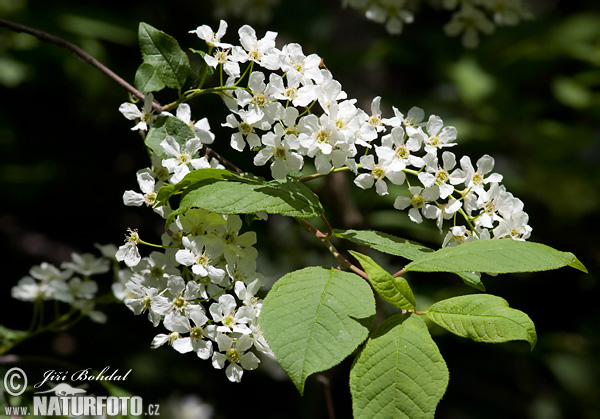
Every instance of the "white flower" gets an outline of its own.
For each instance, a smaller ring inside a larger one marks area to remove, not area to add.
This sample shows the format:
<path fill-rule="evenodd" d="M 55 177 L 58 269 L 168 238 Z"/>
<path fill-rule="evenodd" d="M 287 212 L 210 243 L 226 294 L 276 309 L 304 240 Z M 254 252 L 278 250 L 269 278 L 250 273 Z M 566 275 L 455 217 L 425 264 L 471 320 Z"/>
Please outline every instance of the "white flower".
<path fill-rule="evenodd" d="M 135 266 L 140 262 L 141 258 L 137 245 L 139 243 L 140 239 L 139 235 L 136 230 L 127 229 L 129 234 L 126 236 L 125 245 L 120 246 L 115 256 L 117 261 L 124 261 L 127 266 L 131 267 Z"/>
<path fill-rule="evenodd" d="M 273 162 L 270 167 L 273 178 L 278 179 L 285 179 L 289 171 L 299 171 L 303 165 L 303 159 L 301 155 L 292 150 L 297 150 L 300 144 L 296 136 L 288 136 L 282 140 L 281 136 L 285 133 L 280 125 L 276 125 L 275 132 L 268 132 L 262 136 L 262 143 L 266 146 L 258 152 L 254 159 L 254 164 L 258 166 L 262 166 L 273 157 Z"/>
<path fill-rule="evenodd" d="M 202 147 L 202 143 L 200 139 L 194 138 L 187 140 L 182 149 L 173 136 L 167 136 L 160 144 L 164 151 L 170 158 L 162 160 L 162 165 L 172 174 L 170 179 L 171 183 L 178 183 L 190 172 L 189 165 L 191 164 L 194 169 L 207 168 L 211 167 L 206 157 L 198 158 L 193 157 Z"/>
<path fill-rule="evenodd" d="M 435 154 L 437 150 L 446 147 L 450 147 L 457 144 L 452 142 L 452 141 L 456 140 L 457 132 L 455 128 L 450 126 L 448 127 L 443 127 L 443 122 L 441 118 L 435 115 L 431 115 L 426 125 L 427 134 L 424 133 L 421 127 L 420 127 L 410 136 L 415 138 L 420 142 L 425 144 L 425 152 Z"/>
<path fill-rule="evenodd" d="M 215 136 L 211 131 L 209 123 L 207 118 L 204 118 L 196 122 L 192 121 L 191 116 L 191 110 L 190 106 L 186 103 L 181 103 L 177 108 L 176 113 L 176 117 L 189 126 L 192 130 L 196 138 L 200 140 L 204 144 L 212 144 L 214 140 Z"/>
<path fill-rule="evenodd" d="M 205 339 L 205 334 L 202 326 L 204 326 L 208 320 L 203 311 L 195 310 L 190 314 L 190 318 L 196 326 L 192 327 L 188 318 L 182 316 L 178 318 L 178 321 L 173 330 L 179 333 L 189 333 L 189 336 L 176 339 L 172 345 L 174 349 L 181 353 L 187 353 L 193 351 L 198 355 L 198 357 L 205 360 L 211 357 L 213 352 L 212 343 L 210 340 Z"/>
<path fill-rule="evenodd" d="M 404 183 L 405 175 L 402 170 L 404 167 L 396 162 L 381 157 L 392 157 L 388 154 L 394 154 L 392 150 L 382 147 L 377 147 L 376 151 L 379 158 L 379 164 L 375 164 L 373 155 L 365 155 L 360 157 L 360 162 L 363 168 L 370 170 L 370 172 L 358 175 L 353 182 L 364 190 L 372 187 L 375 183 L 376 191 L 379 195 L 388 195 L 385 179 L 389 179 L 393 184 L 400 185 Z"/>
<path fill-rule="evenodd" d="M 221 38 L 226 34 L 227 24 L 224 20 L 220 20 L 219 28 L 216 33 L 207 25 L 203 25 L 199 26 L 196 30 L 189 31 L 189 33 L 195 33 L 200 39 L 204 40 L 209 47 L 231 48 L 233 46 L 229 44 L 221 42 Z"/>
<path fill-rule="evenodd" d="M 252 339 L 247 335 L 242 335 L 237 340 L 223 334 L 217 335 L 217 342 L 220 352 L 214 352 L 212 359 L 213 368 L 220 369 L 224 368 L 226 360 L 229 364 L 226 370 L 226 375 L 229 380 L 233 382 L 240 382 L 244 369 L 248 370 L 252 370 L 257 368 L 260 361 L 252 352 L 245 352 L 252 347 Z"/>
<path fill-rule="evenodd" d="M 148 318 L 155 328 L 163 318 L 163 315 L 155 311 L 152 307 L 152 302 L 154 298 L 158 296 L 158 289 L 142 285 L 133 281 L 129 281 L 125 285 L 130 294 L 130 297 L 125 298 L 124 302 L 127 307 L 137 315 L 138 315 L 148 310 Z"/>
<path fill-rule="evenodd" d="M 443 165 L 440 167 L 438 163 L 438 159 L 436 154 L 427 154 L 422 158 L 425 163 L 425 171 L 420 172 L 418 175 L 419 180 L 427 187 L 437 184 L 440 189 L 440 198 L 445 199 L 455 191 L 453 185 L 463 182 L 462 172 L 456 171 L 450 174 L 450 171 L 455 167 L 456 163 L 455 155 L 453 153 L 445 151 L 442 155 Z"/>
<path fill-rule="evenodd" d="M 281 70 L 285 73 L 289 83 L 297 86 L 298 84 L 309 85 L 313 82 L 319 83 L 323 80 L 323 76 L 320 70 L 319 66 L 321 62 L 321 58 L 315 54 L 310 54 L 309 56 L 305 56 L 300 45 L 295 43 L 291 43 L 284 46 L 282 50 L 282 59 Z"/>
<path fill-rule="evenodd" d="M 393 150 L 395 159 L 401 161 L 404 166 L 412 166 L 419 169 L 425 165 L 423 158 L 414 155 L 413 153 L 421 149 L 421 144 L 417 136 L 410 137 L 405 141 L 405 131 L 400 125 L 392 129 L 390 133 L 382 137 L 382 147 L 386 147 Z"/>
<path fill-rule="evenodd" d="M 155 188 L 156 183 L 152 172 L 148 169 L 139 170 L 136 175 L 138 184 L 142 193 L 140 193 L 130 190 L 124 192 L 123 197 L 123 201 L 126 206 L 140 206 L 144 204 L 147 206 L 152 206 L 156 201 L 157 194 Z"/>
<path fill-rule="evenodd" d="M 461 173 L 456 175 L 463 177 L 463 182 L 468 188 L 472 188 L 475 192 L 479 193 L 483 192 L 484 185 L 493 182 L 502 182 L 502 175 L 495 173 L 490 174 L 487 178 L 485 176 L 493 170 L 494 164 L 494 159 L 488 155 L 483 155 L 477 162 L 477 171 L 474 169 L 470 159 L 468 156 L 463 156 L 460 161 L 460 164 L 462 169 Z"/>
<path fill-rule="evenodd" d="M 155 118 L 152 112 L 153 97 L 152 93 L 148 93 L 145 97 L 144 104 L 141 112 L 135 104 L 127 102 L 120 105 L 119 110 L 126 118 L 130 120 L 134 120 L 139 119 L 139 121 L 131 130 L 140 130 L 144 131 L 148 130 L 148 125 L 151 125 Z"/>
<path fill-rule="evenodd" d="M 477 238 L 471 234 L 471 231 L 464 226 L 452 226 L 449 230 L 443 241 L 442 247 L 451 247 L 456 246 L 465 242 L 471 241 Z"/>
<path fill-rule="evenodd" d="M 265 131 L 270 129 L 271 125 L 265 120 L 263 120 L 263 115 L 250 111 L 239 110 L 227 116 L 227 122 L 221 125 L 232 128 L 237 128 L 238 132 L 232 134 L 230 146 L 237 151 L 243 151 L 247 142 L 251 149 L 261 145 L 260 137 L 255 132 L 255 128 Z M 240 117 L 241 121 L 240 121 L 233 115 L 236 114 Z"/>
<path fill-rule="evenodd" d="M 177 325 L 181 322 L 180 317 L 189 317 L 193 312 L 204 310 L 201 306 L 196 304 L 195 301 L 199 296 L 200 285 L 194 281 L 186 282 L 179 276 L 171 276 L 168 281 L 168 293 L 154 297 L 151 302 L 151 307 L 154 312 L 164 316 L 164 324 L 166 328 L 172 331 L 177 331 Z"/>
<path fill-rule="evenodd" d="M 499 221 L 499 225 L 492 232 L 495 238 L 508 237 L 515 240 L 525 240 L 530 237 L 532 229 L 528 224 L 528 214 L 522 210 L 505 216 Z"/>
<path fill-rule="evenodd" d="M 224 249 L 222 243 L 220 247 L 215 246 L 216 241 L 212 240 L 209 242 L 202 235 L 192 240 L 185 236 L 181 239 L 185 249 L 177 251 L 175 257 L 178 262 L 186 266 L 191 266 L 193 273 L 202 277 L 209 277 L 212 282 L 219 285 L 226 275 L 224 269 L 212 265 L 219 261 Z"/>
<path fill-rule="evenodd" d="M 275 47 L 275 40 L 277 36 L 276 32 L 268 31 L 262 39 L 258 40 L 255 30 L 247 25 L 243 25 L 238 32 L 242 47 L 234 46 L 232 51 L 233 59 L 239 62 L 253 61 L 265 68 L 274 71 L 280 69 L 280 53 Z"/>
<path fill-rule="evenodd" d="M 222 294 L 219 298 L 217 303 L 214 303 L 208 308 L 214 321 L 222 324 L 215 329 L 221 333 L 228 333 L 232 332 L 244 334 L 250 334 L 250 330 L 246 324 L 251 320 L 251 309 L 246 306 L 241 307 L 237 310 L 237 304 L 234 297 L 230 294 Z"/>
<path fill-rule="evenodd" d="M 439 197 L 439 188 L 436 184 L 432 186 L 424 189 L 417 186 L 408 188 L 413 197 L 407 197 L 401 196 L 397 197 L 394 203 L 394 207 L 400 210 L 403 210 L 408 207 L 412 206 L 409 211 L 409 217 L 413 222 L 420 223 L 422 222 L 421 210 L 425 213 L 431 206 L 430 202 L 437 200 Z"/>

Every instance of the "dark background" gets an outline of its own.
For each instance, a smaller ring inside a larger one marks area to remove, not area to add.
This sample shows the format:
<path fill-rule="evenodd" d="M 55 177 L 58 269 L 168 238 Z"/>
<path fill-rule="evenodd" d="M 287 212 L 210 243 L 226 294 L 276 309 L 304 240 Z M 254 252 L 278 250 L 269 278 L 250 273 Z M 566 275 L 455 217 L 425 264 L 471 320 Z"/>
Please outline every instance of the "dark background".
<path fill-rule="evenodd" d="M 532 353 L 524 341 L 495 345 L 478 344 L 432 329 L 450 371 L 450 386 L 436 412 L 439 418 L 600 418 L 598 295 L 600 159 L 600 13 L 595 1 L 537 1 L 530 3 L 536 18 L 483 38 L 477 50 L 465 50 L 458 39 L 446 37 L 441 30 L 450 14 L 425 6 L 401 36 L 389 36 L 382 26 L 368 21 L 353 9 L 341 9 L 339 1 L 308 1 L 279 3 L 262 22 L 228 15 L 228 42 L 237 43 L 237 27 L 250 22 L 261 37 L 266 29 L 279 32 L 278 43 L 299 42 L 307 53 L 317 52 L 347 92 L 367 112 L 373 97 L 381 94 L 384 116 L 392 116 L 391 105 L 405 112 L 414 105 L 458 128 L 460 144 L 452 150 L 458 156 L 469 155 L 474 162 L 483 154 L 491 154 L 508 190 L 523 200 L 534 231 L 530 240 L 575 253 L 590 271 L 588 275 L 566 268 L 550 272 L 484 278 L 488 292 L 504 297 L 512 306 L 529 314 L 535 323 L 540 341 Z M 163 223 L 147 209 L 122 206 L 122 191 L 136 188 L 135 171 L 149 165 L 143 143 L 117 109 L 128 95 L 109 78 L 61 48 L 0 28 L 0 258 L 2 262 L 0 324 L 12 329 L 27 329 L 31 316 L 31 304 L 11 300 L 10 289 L 34 265 L 46 261 L 59 265 L 73 252 L 94 252 L 93 243 L 121 243 L 127 227 L 138 228 L 143 238 L 157 239 Z M 310 376 L 304 397 L 273 367 L 245 373 L 241 384 L 229 383 L 224 374 L 192 355 L 181 355 L 168 348 L 149 349 L 154 334 L 163 332 L 119 304 L 105 308 L 110 318 L 105 326 L 83 321 L 66 333 L 41 335 L 15 348 L 12 354 L 22 356 L 21 366 L 32 376 L 68 362 L 72 368 L 134 369 L 122 388 L 144 397 L 145 403 L 162 403 L 167 417 L 167 401 L 193 393 L 214 406 L 217 417 L 327 417 L 323 385 Z M 141 20 L 174 36 L 184 48 L 204 48 L 196 36 L 187 32 L 202 24 L 218 27 L 213 1 L 130 1 L 117 3 L 68 1 L 0 0 L 0 16 L 60 36 L 80 46 L 130 82 L 141 60 L 136 33 Z M 366 226 L 438 246 L 442 240 L 433 224 L 418 227 L 391 206 L 392 201 L 348 186 L 352 179 L 341 177 L 313 184 L 327 207 L 335 228 Z M 254 224 L 259 233 L 259 271 L 272 281 L 287 271 L 313 264 L 331 265 L 335 261 L 292 221 L 273 216 L 268 224 Z M 414 274 L 408 278 L 421 305 L 470 291 L 451 276 Z M 226 114 L 217 99 L 192 102 L 194 118 L 208 117 L 217 136 L 215 149 L 247 170 L 254 168 L 228 148 L 228 133 L 218 126 Z M 331 380 L 337 417 L 350 417 L 350 401 L 347 382 L 348 360 L 325 374 Z M 402 261 L 377 255 L 377 260 L 392 270 L 402 267 Z M 360 211 L 352 211 L 348 199 L 360 201 Z M 164 104 L 173 98 L 157 96 Z M 108 291 L 109 279 L 100 286 Z"/>

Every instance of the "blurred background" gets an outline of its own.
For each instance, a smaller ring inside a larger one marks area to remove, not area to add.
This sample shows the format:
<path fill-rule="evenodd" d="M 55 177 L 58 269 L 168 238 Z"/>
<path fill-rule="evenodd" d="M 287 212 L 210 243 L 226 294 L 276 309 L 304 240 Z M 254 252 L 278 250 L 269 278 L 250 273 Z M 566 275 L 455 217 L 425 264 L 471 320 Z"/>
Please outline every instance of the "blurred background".
<path fill-rule="evenodd" d="M 458 39 L 445 36 L 441 28 L 451 17 L 440 5 L 424 6 L 400 36 L 387 34 L 385 28 L 335 0 L 255 1 L 262 9 L 234 9 L 236 2 L 176 0 L 169 2 L 152 0 L 119 2 L 89 1 L 0 0 L 0 17 L 36 28 L 74 42 L 131 83 L 141 59 L 137 42 L 137 27 L 141 20 L 174 36 L 184 48 L 204 48 L 196 36 L 187 32 L 205 23 L 216 29 L 222 16 L 230 23 L 226 41 L 237 42 L 237 27 L 250 22 L 261 37 L 267 29 L 279 32 L 278 43 L 300 42 L 306 54 L 318 53 L 351 98 L 368 111 L 373 97 L 381 95 L 384 117 L 392 116 L 391 105 L 405 112 L 415 105 L 457 127 L 460 139 L 452 151 L 476 161 L 484 153 L 494 157 L 507 189 L 524 202 L 534 231 L 530 240 L 575 253 L 590 271 L 589 275 L 567 268 L 549 272 L 483 278 L 488 291 L 506 299 L 512 307 L 526 312 L 536 324 L 539 341 L 533 352 L 525 342 L 489 345 L 475 343 L 432 329 L 450 371 L 450 385 L 436 412 L 438 418 L 600 418 L 600 323 L 598 286 L 600 215 L 600 11 L 596 1 L 535 0 L 527 3 L 535 18 L 482 37 L 478 49 L 466 50 Z M 0 27 L 0 258 L 2 262 L 0 324 L 11 329 L 27 329 L 31 318 L 31 305 L 11 299 L 9 289 L 35 265 L 45 261 L 58 265 L 75 252 L 95 252 L 94 243 L 120 245 L 129 226 L 151 241 L 161 235 L 162 221 L 149 210 L 122 206 L 122 191 L 137 188 L 135 171 L 149 165 L 143 143 L 117 109 L 129 96 L 113 81 L 64 49 Z M 13 354 L 22 357 L 22 368 L 32 374 L 67 365 L 73 368 L 134 370 L 121 387 L 144 398 L 144 403 L 162 403 L 164 417 L 182 417 L 182 405 L 193 418 L 212 411 L 212 417 L 327 418 L 324 384 L 310 376 L 303 398 L 275 365 L 263 363 L 257 371 L 245 373 L 241 384 L 231 384 L 223 373 L 192 355 L 181 355 L 168 348 L 150 349 L 150 342 L 157 332 L 144 316 L 136 317 L 123 305 L 107 306 L 109 321 L 103 326 L 84 320 L 66 333 L 41 335 L 15 348 Z M 369 227 L 438 247 L 442 240 L 433 223 L 411 224 L 406 213 L 393 210 L 392 200 L 353 188 L 350 177 L 338 176 L 311 184 L 322 198 L 334 228 Z M 314 264 L 331 265 L 336 262 L 292 220 L 272 216 L 269 223 L 253 223 L 259 234 L 259 269 L 271 282 L 290 270 Z M 421 309 L 440 299 L 472 291 L 451 276 L 415 274 L 407 278 L 415 290 Z M 254 169 L 228 148 L 229 133 L 219 126 L 225 115 L 223 105 L 211 98 L 191 103 L 195 120 L 207 116 L 217 136 L 214 149 L 246 170 Z M 337 417 L 351 417 L 351 405 L 347 381 L 349 360 L 323 374 L 330 380 Z M 375 259 L 393 272 L 403 266 L 403 261 L 376 254 Z M 109 291 L 110 279 L 100 286 Z M 157 98 L 167 104 L 169 96 Z"/>

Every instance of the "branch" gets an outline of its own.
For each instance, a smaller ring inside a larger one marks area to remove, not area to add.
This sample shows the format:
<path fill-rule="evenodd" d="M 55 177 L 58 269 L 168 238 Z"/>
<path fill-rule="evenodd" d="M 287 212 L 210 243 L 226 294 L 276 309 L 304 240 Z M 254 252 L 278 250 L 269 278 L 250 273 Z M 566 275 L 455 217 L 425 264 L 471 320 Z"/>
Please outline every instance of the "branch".
<path fill-rule="evenodd" d="M 363 278 L 368 280 L 368 277 L 366 273 L 346 259 L 333 245 L 329 240 L 329 236 L 323 233 L 306 220 L 301 218 L 296 218 L 306 229 L 314 233 L 317 238 L 321 241 L 338 261 L 344 266 L 348 268 Z"/>
<path fill-rule="evenodd" d="M 0 25 L 16 32 L 27 33 L 41 40 L 67 49 L 88 63 L 92 65 L 104 73 L 129 92 L 143 101 L 145 99 L 145 95 L 101 63 L 92 56 L 74 44 L 45 32 L 23 25 L 0 19 Z M 159 112 L 163 110 L 162 106 L 157 102 L 153 102 L 153 108 Z"/>
<path fill-rule="evenodd" d="M 65 40 L 50 34 L 27 26 L 1 19 L 0 20 L 0 25 L 16 32 L 25 33 L 29 34 L 45 42 L 50 43 L 65 48 L 73 53 L 105 74 L 134 96 L 144 101 L 145 95 L 89 54 L 74 44 Z M 242 172 L 242 170 L 210 148 L 205 145 L 205 153 L 210 156 L 217 158 L 220 162 L 230 170 L 238 173 Z M 166 109 L 156 101 L 153 101 L 153 108 L 159 113 Z"/>
<path fill-rule="evenodd" d="M 232 163 L 228 160 L 223 157 L 213 149 L 205 145 L 204 146 L 204 152 L 206 157 L 213 157 L 220 161 L 225 167 L 231 171 L 239 173 L 242 173 L 242 170 L 234 164 Z"/>

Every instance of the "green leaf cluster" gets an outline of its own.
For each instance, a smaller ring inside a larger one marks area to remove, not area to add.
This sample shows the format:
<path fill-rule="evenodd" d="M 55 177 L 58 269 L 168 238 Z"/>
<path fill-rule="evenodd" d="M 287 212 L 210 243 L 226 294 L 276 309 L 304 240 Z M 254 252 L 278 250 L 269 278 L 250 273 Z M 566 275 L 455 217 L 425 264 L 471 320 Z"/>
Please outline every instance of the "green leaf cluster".
<path fill-rule="evenodd" d="M 349 377 L 354 418 L 432 418 L 449 382 L 448 368 L 424 321 L 422 315 L 451 333 L 477 342 L 498 343 L 519 340 L 527 341 L 533 349 L 538 339 L 533 321 L 523 312 L 513 308 L 502 298 L 486 294 L 472 294 L 450 298 L 435 303 L 425 312 L 418 311 L 415 297 L 407 279 L 390 274 L 367 255 L 350 251 L 363 268 L 367 281 L 356 274 L 318 267 L 307 268 L 287 274 L 277 281 L 265 299 L 259 321 L 265 337 L 278 360 L 302 394 L 307 376 L 335 366 L 362 345 L 354 361 Z M 507 240 L 481 240 L 435 251 L 417 243 L 376 231 L 336 230 L 334 236 L 412 261 L 399 273 L 411 271 L 457 273 L 465 280 L 476 271 L 499 273 L 538 271 L 570 266 L 585 272 L 585 268 L 574 255 L 535 243 Z M 375 311 L 373 290 L 402 313 L 390 317 L 368 334 Z"/>

